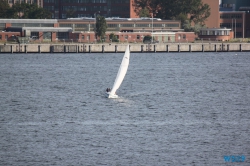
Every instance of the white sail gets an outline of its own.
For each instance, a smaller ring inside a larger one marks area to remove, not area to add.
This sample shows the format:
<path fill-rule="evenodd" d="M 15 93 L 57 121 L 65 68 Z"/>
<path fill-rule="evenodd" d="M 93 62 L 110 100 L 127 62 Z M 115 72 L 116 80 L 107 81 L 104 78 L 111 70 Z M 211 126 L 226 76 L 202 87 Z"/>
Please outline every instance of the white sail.
<path fill-rule="evenodd" d="M 129 44 L 127 47 L 122 61 L 118 72 L 116 78 L 112 89 L 110 93 L 110 96 L 114 95 L 117 90 L 120 86 L 126 74 L 128 68 L 130 55 Z"/>

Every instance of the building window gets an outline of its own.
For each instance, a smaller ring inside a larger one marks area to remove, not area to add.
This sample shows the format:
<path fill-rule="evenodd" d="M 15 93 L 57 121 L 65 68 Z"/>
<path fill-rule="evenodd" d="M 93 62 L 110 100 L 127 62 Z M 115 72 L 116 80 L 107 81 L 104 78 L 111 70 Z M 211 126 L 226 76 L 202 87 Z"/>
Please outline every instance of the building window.
<path fill-rule="evenodd" d="M 121 27 L 133 27 L 135 25 L 133 24 L 121 24 Z"/>
<path fill-rule="evenodd" d="M 64 18 L 66 18 L 66 14 L 62 14 L 62 18 L 66 19 Z"/>
<path fill-rule="evenodd" d="M 220 27 L 222 28 L 226 27 L 227 28 L 231 28 L 231 25 L 233 24 L 229 23 L 220 23 Z"/>
<path fill-rule="evenodd" d="M 149 27 L 149 24 L 135 24 L 135 27 Z"/>
<path fill-rule="evenodd" d="M 137 40 L 141 39 L 140 38 L 140 35 L 137 35 Z"/>
<path fill-rule="evenodd" d="M 65 39 L 69 39 L 69 34 L 66 32 L 58 32 L 58 34 L 57 38 L 60 40 Z"/>
<path fill-rule="evenodd" d="M 202 35 L 207 35 L 207 30 L 203 30 L 205 31 L 202 31 Z"/>
<path fill-rule="evenodd" d="M 108 27 L 118 27 L 118 24 L 107 24 Z"/>
<path fill-rule="evenodd" d="M 59 27 L 71 27 L 73 25 L 71 24 L 59 24 Z"/>
<path fill-rule="evenodd" d="M 241 36 L 242 38 L 242 32 L 236 32 L 236 37 L 240 38 Z"/>
<path fill-rule="evenodd" d="M 83 36 L 82 34 L 82 40 L 86 39 L 85 38 L 84 34 Z"/>
<path fill-rule="evenodd" d="M 186 34 L 183 34 L 183 39 L 186 39 Z"/>
<path fill-rule="evenodd" d="M 46 39 L 51 40 L 51 32 L 43 32 L 43 39 Z"/>
<path fill-rule="evenodd" d="M 54 6 L 44 6 L 44 9 L 46 9 L 50 11 L 53 11 L 54 10 Z"/>
<path fill-rule="evenodd" d="M 2 35 L 0 35 L 0 40 L 2 40 Z"/>
<path fill-rule="evenodd" d="M 179 27 L 179 24 L 166 24 L 165 27 Z"/>
<path fill-rule="evenodd" d="M 153 24 L 154 27 L 164 27 L 164 24 Z"/>
<path fill-rule="evenodd" d="M 44 3 L 54 3 L 54 0 L 44 0 Z"/>
<path fill-rule="evenodd" d="M 39 38 L 39 32 L 31 32 L 31 36 L 37 36 L 35 37 Z"/>

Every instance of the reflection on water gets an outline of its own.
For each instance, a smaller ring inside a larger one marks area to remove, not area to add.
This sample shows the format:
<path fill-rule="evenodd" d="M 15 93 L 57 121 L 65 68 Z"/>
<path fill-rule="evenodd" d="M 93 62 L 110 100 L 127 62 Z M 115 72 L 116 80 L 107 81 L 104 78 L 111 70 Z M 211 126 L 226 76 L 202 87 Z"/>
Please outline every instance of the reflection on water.
<path fill-rule="evenodd" d="M 108 99 L 104 97 L 105 88 L 112 86 L 118 70 L 123 54 L 22 54 L 0 55 L 0 101 L 1 109 L 0 123 L 1 165 L 137 165 L 222 165 L 226 163 L 224 159 L 224 155 L 246 155 L 246 160 L 240 164 L 246 166 L 250 164 L 249 129 L 250 90 L 249 86 L 250 78 L 250 56 L 246 53 L 227 53 L 180 53 L 132 54 L 126 78 L 117 92 L 119 99 Z"/>

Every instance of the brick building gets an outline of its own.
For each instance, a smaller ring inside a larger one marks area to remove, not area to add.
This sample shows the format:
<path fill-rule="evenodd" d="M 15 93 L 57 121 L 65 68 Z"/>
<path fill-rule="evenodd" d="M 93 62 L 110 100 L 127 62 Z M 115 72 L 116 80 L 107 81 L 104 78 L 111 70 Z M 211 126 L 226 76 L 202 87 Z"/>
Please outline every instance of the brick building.
<path fill-rule="evenodd" d="M 8 0 L 8 4 L 11 6 L 16 3 L 24 3 L 33 4 L 34 3 L 41 7 L 43 7 L 43 1 L 45 0 Z"/>
<path fill-rule="evenodd" d="M 94 18 L 76 18 L 74 19 L 0 19 L 0 28 L 3 32 L 0 32 L 0 41 L 6 41 L 14 35 L 19 37 L 26 37 L 30 38 L 35 37 L 37 42 L 41 41 L 56 42 L 60 41 L 63 42 L 81 42 L 90 43 L 96 42 L 94 30 L 95 28 L 95 23 L 96 23 Z M 104 42 L 111 42 L 108 36 L 112 33 L 118 37 L 119 42 L 142 42 L 144 37 L 148 35 L 153 36 L 154 40 L 160 43 L 163 42 L 176 42 L 178 38 L 178 42 L 191 42 L 195 40 L 196 35 L 192 32 L 183 32 L 183 29 L 180 29 L 180 21 L 168 20 L 162 20 L 157 18 L 151 19 L 153 18 L 112 18 L 114 19 L 108 18 L 106 21 L 108 26 L 105 37 L 101 40 Z M 20 32 L 17 35 L 16 32 Z M 15 33 L 13 35 L 11 32 Z"/>
<path fill-rule="evenodd" d="M 132 0 L 44 0 L 43 4 L 44 8 L 52 12 L 52 18 L 61 19 L 69 18 L 67 14 L 71 17 L 77 18 L 82 17 L 95 17 L 95 14 L 98 13 L 103 16 L 108 17 L 115 17 L 128 18 L 132 17 L 133 19 L 134 14 L 131 9 L 132 9 Z M 69 12 L 72 11 L 72 13 Z"/>

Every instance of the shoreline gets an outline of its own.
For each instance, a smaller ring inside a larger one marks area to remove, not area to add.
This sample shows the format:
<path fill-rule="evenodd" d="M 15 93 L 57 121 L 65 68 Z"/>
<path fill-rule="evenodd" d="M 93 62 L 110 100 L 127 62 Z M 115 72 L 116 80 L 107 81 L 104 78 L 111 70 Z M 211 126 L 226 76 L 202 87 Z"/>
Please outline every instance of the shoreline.
<path fill-rule="evenodd" d="M 161 52 L 159 53 L 166 52 L 250 52 L 250 43 L 223 43 L 217 42 L 219 43 L 157 43 L 153 44 L 133 43 L 100 43 L 96 44 L 76 43 L 43 43 L 21 44 L 23 43 L 17 44 L 0 44 L 0 54 L 9 53 L 123 53 L 125 50 L 127 45 L 129 44 L 131 53 L 154 53 Z"/>

